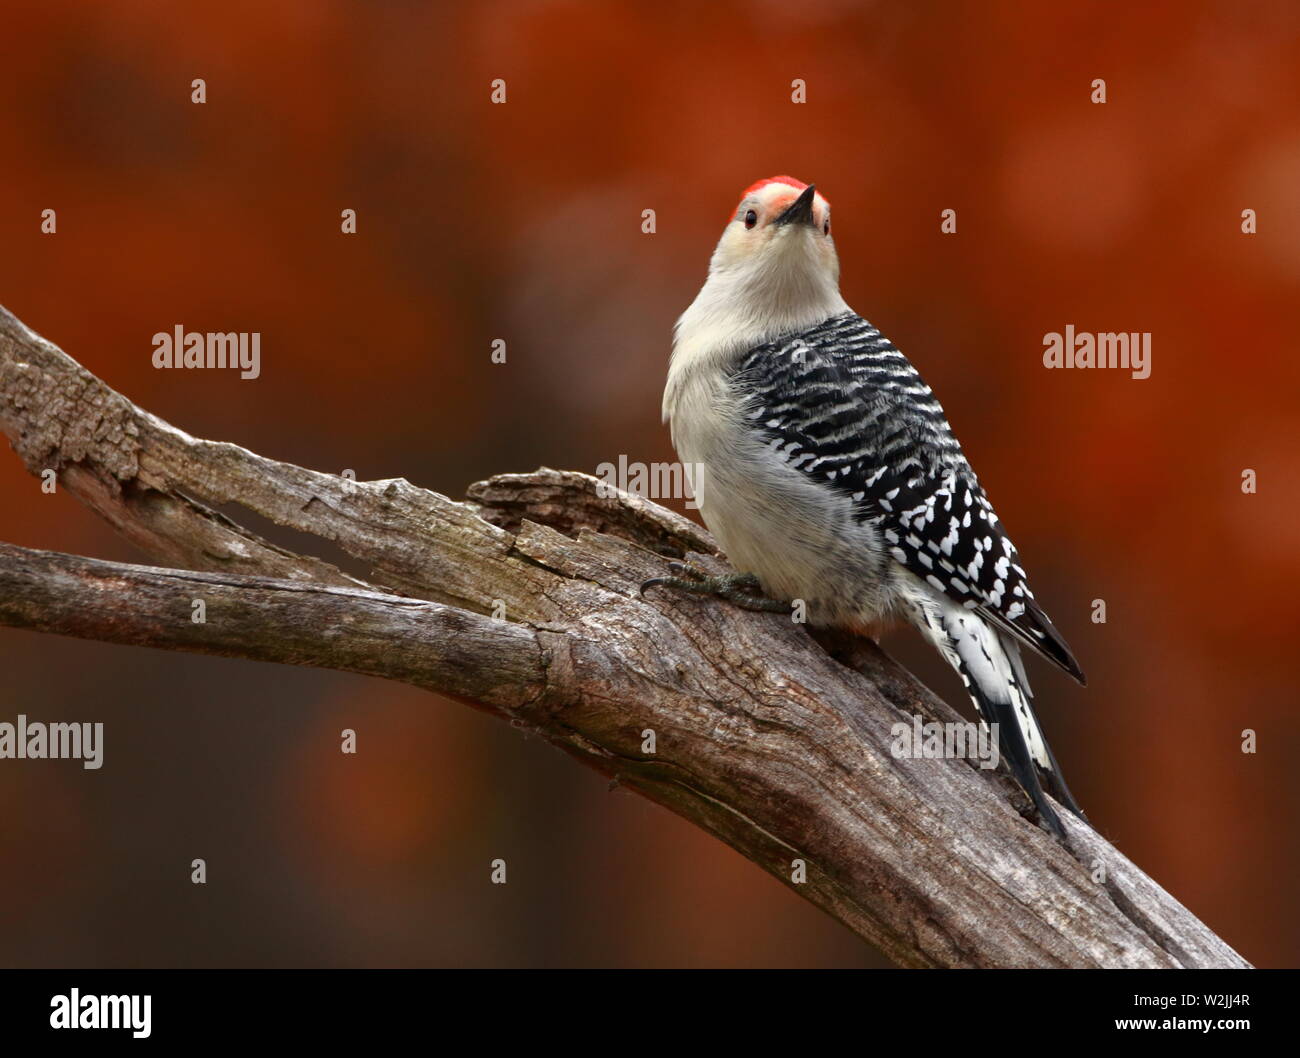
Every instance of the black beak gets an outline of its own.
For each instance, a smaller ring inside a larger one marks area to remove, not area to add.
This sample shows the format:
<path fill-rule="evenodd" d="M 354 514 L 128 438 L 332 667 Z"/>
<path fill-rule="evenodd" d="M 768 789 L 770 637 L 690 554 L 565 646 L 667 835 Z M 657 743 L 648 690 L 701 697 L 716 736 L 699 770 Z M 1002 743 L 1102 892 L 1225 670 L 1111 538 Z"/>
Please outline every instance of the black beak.
<path fill-rule="evenodd" d="M 813 202 L 815 194 L 815 185 L 809 185 L 790 206 L 785 209 L 774 221 L 774 225 L 781 226 L 792 224 L 811 224 L 813 215 Z"/>

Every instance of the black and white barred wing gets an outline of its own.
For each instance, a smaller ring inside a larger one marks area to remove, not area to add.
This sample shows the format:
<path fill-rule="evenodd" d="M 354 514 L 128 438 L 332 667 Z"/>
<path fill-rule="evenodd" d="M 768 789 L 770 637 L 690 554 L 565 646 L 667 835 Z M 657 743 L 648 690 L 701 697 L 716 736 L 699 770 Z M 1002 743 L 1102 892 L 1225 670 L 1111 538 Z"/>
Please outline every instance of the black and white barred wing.
<path fill-rule="evenodd" d="M 1063 639 L 1034 600 L 1017 553 L 958 444 L 935 397 L 905 356 L 863 318 L 850 313 L 834 317 L 814 329 L 753 349 L 743 358 L 733 381 L 748 398 L 747 418 L 776 454 L 790 466 L 849 496 L 865 519 L 875 524 L 895 560 L 956 602 L 978 612 L 1082 681 L 1082 673 Z"/>

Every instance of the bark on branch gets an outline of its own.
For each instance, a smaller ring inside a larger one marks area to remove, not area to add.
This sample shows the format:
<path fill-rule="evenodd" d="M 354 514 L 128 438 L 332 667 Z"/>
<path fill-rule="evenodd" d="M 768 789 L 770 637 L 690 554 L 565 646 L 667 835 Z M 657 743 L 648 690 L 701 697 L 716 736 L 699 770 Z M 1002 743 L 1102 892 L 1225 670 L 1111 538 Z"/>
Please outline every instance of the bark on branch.
<path fill-rule="evenodd" d="M 1094 831 L 1064 813 L 1069 849 L 1020 815 L 1025 800 L 1009 780 L 958 760 L 895 759 L 890 727 L 915 713 L 944 722 L 961 718 L 868 641 L 826 636 L 815 639 L 788 618 L 666 592 L 640 597 L 637 586 L 683 554 L 707 568 L 726 568 L 707 533 L 690 521 L 635 496 L 600 496 L 590 476 L 549 470 L 497 477 L 472 487 L 463 503 L 397 480 L 358 482 L 261 457 L 236 445 L 193 438 L 135 406 L 0 308 L 0 425 L 30 472 L 55 471 L 60 483 L 168 569 L 127 565 L 0 545 L 0 624 L 100 640 L 341 669 L 412 683 L 509 718 L 719 837 L 905 966 L 1245 967 L 1245 961 Z M 321 559 L 279 548 L 214 510 L 230 503 L 337 545 L 369 568 L 363 581 Z M 191 621 L 192 601 L 202 598 L 207 622 Z M 655 753 L 641 752 L 646 729 L 656 732 Z M 806 864 L 806 881 L 791 882 L 795 859 Z"/>

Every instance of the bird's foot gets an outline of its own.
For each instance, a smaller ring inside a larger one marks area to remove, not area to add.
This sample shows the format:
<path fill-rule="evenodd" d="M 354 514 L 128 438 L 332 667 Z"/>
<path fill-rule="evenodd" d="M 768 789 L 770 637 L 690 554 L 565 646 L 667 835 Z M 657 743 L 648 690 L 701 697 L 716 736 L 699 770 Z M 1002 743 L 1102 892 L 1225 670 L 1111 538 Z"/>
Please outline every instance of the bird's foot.
<path fill-rule="evenodd" d="M 673 562 L 668 566 L 673 576 L 652 578 L 644 582 L 640 589 L 642 593 L 649 587 L 660 585 L 697 594 L 713 595 L 744 609 L 763 612 L 789 612 L 789 604 L 763 596 L 761 585 L 756 577 L 749 573 L 735 573 L 720 575 L 709 575 L 687 563 Z"/>

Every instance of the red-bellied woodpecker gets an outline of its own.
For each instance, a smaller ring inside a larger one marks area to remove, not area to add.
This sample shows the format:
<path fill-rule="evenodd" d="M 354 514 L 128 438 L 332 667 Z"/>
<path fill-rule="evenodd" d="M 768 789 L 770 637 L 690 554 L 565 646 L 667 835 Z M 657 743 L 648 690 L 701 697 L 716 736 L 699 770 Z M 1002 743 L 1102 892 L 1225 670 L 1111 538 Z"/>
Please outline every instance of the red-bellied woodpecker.
<path fill-rule="evenodd" d="M 1061 822 L 1042 792 L 1044 787 L 1080 817 L 1036 718 L 1019 648 L 1024 643 L 1083 683 L 1083 674 L 1065 642 L 1035 601 L 1017 555 L 928 386 L 902 353 L 842 299 L 828 203 L 812 186 L 782 175 L 747 188 L 717 246 L 704 287 L 678 322 L 663 406 L 680 459 L 701 469 L 700 513 L 739 573 L 709 578 L 688 565 L 648 582 L 713 594 L 754 609 L 787 609 L 782 600 L 803 600 L 809 623 L 868 631 L 899 617 L 914 623 L 961 676 L 984 722 L 998 726 L 1001 751 L 1049 829 L 1061 835 Z"/>

